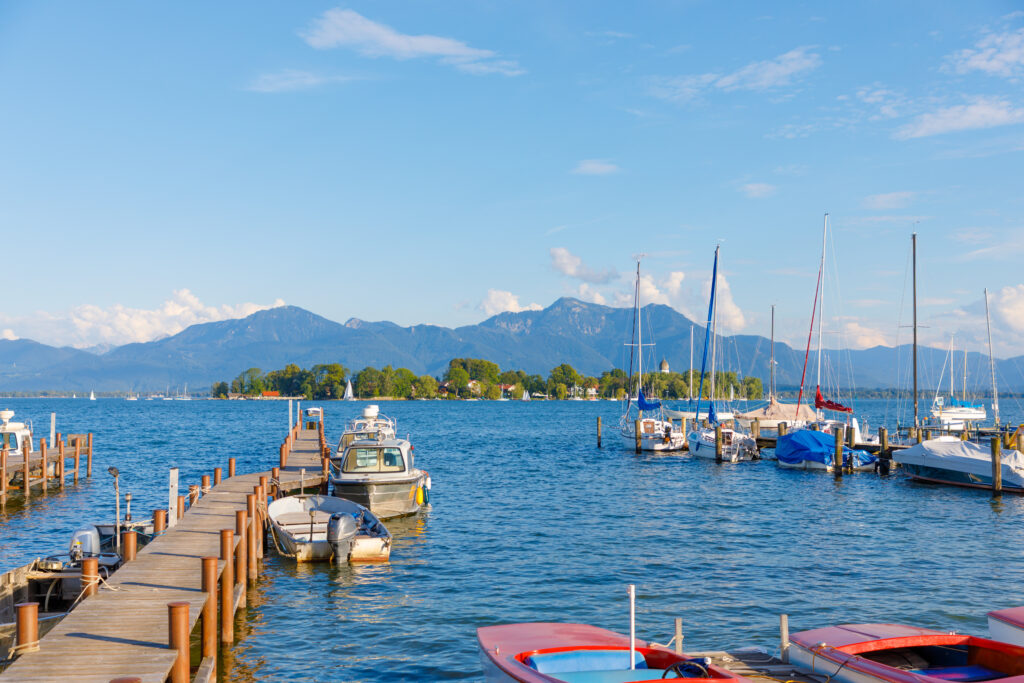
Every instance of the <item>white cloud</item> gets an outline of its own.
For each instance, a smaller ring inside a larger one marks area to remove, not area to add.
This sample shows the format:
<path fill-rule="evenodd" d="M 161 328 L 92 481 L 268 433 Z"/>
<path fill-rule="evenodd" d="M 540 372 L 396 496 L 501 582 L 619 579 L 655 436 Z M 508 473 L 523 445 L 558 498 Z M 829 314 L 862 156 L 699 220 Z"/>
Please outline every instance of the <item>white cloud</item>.
<path fill-rule="evenodd" d="M 665 283 L 665 287 L 671 295 L 676 296 L 680 293 L 681 286 L 685 278 L 685 273 L 681 271 L 670 272 L 669 276 Z"/>
<path fill-rule="evenodd" d="M 487 295 L 478 307 L 484 311 L 489 316 L 504 312 L 519 312 L 527 310 L 542 310 L 542 307 L 535 302 L 525 306 L 520 306 L 518 296 L 517 296 L 508 291 L 489 289 Z"/>
<path fill-rule="evenodd" d="M 730 285 L 725 275 L 719 270 L 716 292 L 716 303 L 719 334 L 737 333 L 746 327 L 746 317 L 733 298 Z M 703 292 L 705 301 L 710 298 L 711 276 L 704 284 Z"/>
<path fill-rule="evenodd" d="M 604 284 L 619 276 L 614 269 L 606 269 L 599 271 L 595 271 L 584 264 L 581 258 L 573 254 L 567 249 L 563 247 L 556 247 L 549 249 L 553 268 L 563 274 L 593 284 Z"/>
<path fill-rule="evenodd" d="M 893 346 L 888 335 L 880 330 L 863 325 L 856 321 L 847 321 L 843 327 L 843 333 L 847 343 L 851 348 L 858 349 L 870 348 L 877 346 Z"/>
<path fill-rule="evenodd" d="M 253 92 L 270 93 L 283 92 L 309 89 L 328 84 L 345 82 L 354 80 L 350 77 L 340 76 L 324 76 L 305 71 L 286 69 L 279 71 L 260 75 L 247 85 L 246 89 Z"/>
<path fill-rule="evenodd" d="M 1024 332 L 1024 284 L 1005 287 L 991 296 L 992 306 L 998 322 L 1016 333 Z"/>
<path fill-rule="evenodd" d="M 513 60 L 497 59 L 497 54 L 491 50 L 474 48 L 461 41 L 451 38 L 426 34 L 422 35 L 403 34 L 391 27 L 371 20 L 351 10 L 335 8 L 324 12 L 302 36 L 309 45 L 318 49 L 328 49 L 340 47 L 351 47 L 361 54 L 371 57 L 389 57 L 401 60 L 424 58 L 435 58 L 464 72 L 477 75 L 496 73 L 508 76 L 517 76 L 525 73 L 521 66 Z"/>
<path fill-rule="evenodd" d="M 914 121 L 898 129 L 893 136 L 898 139 L 910 139 L 967 130 L 988 128 L 1024 122 L 1024 110 L 1015 108 L 1008 100 L 998 97 L 979 96 L 972 99 L 969 104 L 951 106 L 918 116 Z"/>
<path fill-rule="evenodd" d="M 973 48 L 961 50 L 947 58 L 947 65 L 956 72 L 962 74 L 974 71 L 979 71 L 992 75 L 1010 78 L 1018 77 L 1024 73 L 1024 28 L 1000 33 L 989 33 L 977 42 Z"/>
<path fill-rule="evenodd" d="M 604 305 L 606 304 L 606 300 L 604 296 L 592 286 L 586 283 L 581 283 L 578 288 L 577 293 L 577 298 L 586 301 L 597 304 Z"/>
<path fill-rule="evenodd" d="M 149 341 L 178 333 L 190 325 L 248 316 L 257 311 L 284 305 L 280 299 L 269 305 L 246 303 L 235 305 L 212 306 L 204 304 L 187 289 L 178 290 L 159 307 L 151 310 L 131 308 L 119 304 L 106 308 L 94 305 L 82 305 L 67 311 L 54 313 L 38 312 L 29 317 L 15 318 L 0 317 L 0 321 L 12 327 L 3 332 L 53 345 L 85 348 L 100 345 L 119 345 L 127 343 Z"/>
<path fill-rule="evenodd" d="M 18 337 L 11 328 L 6 328 L 0 331 L 0 339 L 9 340 L 17 340 Z"/>
<path fill-rule="evenodd" d="M 777 190 L 776 186 L 766 183 L 749 183 L 744 185 L 739 189 L 749 198 L 766 198 L 774 195 Z"/>
<path fill-rule="evenodd" d="M 866 104 L 872 105 L 877 108 L 877 113 L 869 117 L 870 120 L 890 119 L 900 116 L 900 111 L 907 106 L 907 100 L 902 94 L 884 87 L 877 83 L 871 86 L 861 87 L 856 93 L 857 99 Z"/>
<path fill-rule="evenodd" d="M 571 172 L 575 174 L 592 175 L 605 175 L 614 173 L 620 170 L 618 166 L 606 160 L 596 159 L 581 160 Z"/>
<path fill-rule="evenodd" d="M 651 81 L 651 94 L 661 98 L 676 101 L 692 100 L 707 90 L 714 89 L 728 92 L 740 90 L 749 91 L 764 91 L 792 85 L 796 78 L 819 67 L 823 62 L 812 46 L 802 46 L 768 60 L 753 62 L 730 74 L 708 73 L 666 78 L 656 78 Z"/>
<path fill-rule="evenodd" d="M 862 203 L 866 208 L 875 210 L 896 209 L 903 208 L 909 205 L 916 193 L 909 191 L 898 191 L 894 192 L 872 195 L 865 197 Z"/>

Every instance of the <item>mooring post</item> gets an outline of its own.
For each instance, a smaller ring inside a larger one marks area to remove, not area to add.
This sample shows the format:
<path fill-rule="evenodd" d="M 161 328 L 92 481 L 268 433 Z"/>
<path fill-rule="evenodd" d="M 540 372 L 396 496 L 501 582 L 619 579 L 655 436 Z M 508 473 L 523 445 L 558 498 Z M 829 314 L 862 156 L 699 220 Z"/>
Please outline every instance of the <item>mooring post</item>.
<path fill-rule="evenodd" d="M 722 428 L 720 423 L 715 423 L 715 461 L 720 464 L 723 460 L 723 445 Z"/>
<path fill-rule="evenodd" d="M 50 416 L 50 422 L 49 443 L 53 446 L 56 442 L 58 438 L 56 431 L 56 413 L 51 411 Z"/>
<path fill-rule="evenodd" d="M 1001 477 L 1001 445 L 999 437 L 998 436 L 990 438 L 991 452 L 992 482 L 992 495 L 1001 495 L 1002 484 Z"/>
<path fill-rule="evenodd" d="M 82 558 L 81 569 L 81 577 L 82 593 L 87 597 L 95 595 L 98 591 L 98 583 L 99 579 L 98 570 L 98 558 L 94 557 Z"/>
<path fill-rule="evenodd" d="M 279 465 L 282 469 L 287 467 L 287 463 L 288 455 L 286 444 L 282 444 L 279 448 Z"/>
<path fill-rule="evenodd" d="M 637 419 L 634 424 L 635 432 L 635 453 L 641 453 L 641 420 Z"/>
<path fill-rule="evenodd" d="M 263 555 L 262 548 L 263 539 L 262 516 L 262 509 L 266 502 L 264 490 L 261 486 L 257 485 L 254 490 L 256 505 L 255 516 L 254 520 L 256 523 L 256 559 L 262 559 Z"/>
<path fill-rule="evenodd" d="M 38 624 L 38 610 L 39 604 L 34 601 L 16 604 L 17 613 L 16 624 L 16 640 L 15 651 L 19 654 L 38 651 L 39 647 Z"/>
<path fill-rule="evenodd" d="M 271 473 L 271 478 L 270 482 L 271 488 L 271 492 L 275 500 L 281 497 L 280 480 L 280 467 L 273 467 Z"/>
<path fill-rule="evenodd" d="M 27 501 L 30 497 L 30 445 L 27 439 L 23 443 L 23 484 L 24 496 Z"/>
<path fill-rule="evenodd" d="M 755 440 L 755 443 L 760 437 L 760 425 L 759 418 L 754 418 L 751 423 L 751 434 Z"/>
<path fill-rule="evenodd" d="M 922 443 L 923 439 L 923 429 L 919 427 L 914 428 L 915 439 L 917 444 Z"/>
<path fill-rule="evenodd" d="M 177 655 L 169 677 L 170 683 L 189 683 L 190 676 L 189 627 L 189 603 L 183 601 L 167 603 L 169 619 L 169 627 L 168 648 L 177 651 Z"/>
<path fill-rule="evenodd" d="M 232 529 L 221 529 L 220 534 L 220 559 L 225 563 L 221 575 L 220 597 L 221 601 L 221 628 L 220 639 L 222 644 L 231 644 L 234 640 L 233 628 L 234 618 L 234 607 L 233 603 L 234 593 L 234 574 L 233 570 L 234 540 L 234 534 Z"/>
<path fill-rule="evenodd" d="M 124 531 L 122 534 L 122 552 L 124 562 L 129 562 L 136 559 L 137 551 L 137 531 Z"/>
<path fill-rule="evenodd" d="M 887 428 L 883 426 L 878 427 L 879 447 L 879 456 L 882 457 L 891 459 L 891 453 L 889 448 Z"/>
<path fill-rule="evenodd" d="M 210 484 L 211 480 L 210 475 L 202 475 L 201 480 L 201 492 L 204 496 L 209 492 L 211 487 Z"/>
<path fill-rule="evenodd" d="M 601 449 L 602 431 L 602 420 L 601 416 L 597 416 L 597 447 Z"/>
<path fill-rule="evenodd" d="M 683 641 L 682 618 L 677 617 L 675 620 L 675 634 L 674 641 L 675 653 L 678 655 L 682 655 L 683 651 Z"/>
<path fill-rule="evenodd" d="M 166 528 L 166 517 L 167 513 L 166 509 L 155 509 L 153 512 L 153 519 L 154 535 L 158 535 L 164 532 Z"/>
<path fill-rule="evenodd" d="M 789 654 L 790 644 L 789 635 L 788 614 L 781 614 L 779 619 L 780 625 L 780 657 L 783 662 L 788 663 L 789 661 Z"/>
<path fill-rule="evenodd" d="M 261 475 L 259 478 L 259 485 L 261 489 L 261 496 L 260 502 L 261 506 L 266 505 L 269 492 L 269 478 L 265 475 Z"/>
<path fill-rule="evenodd" d="M 87 434 L 87 472 L 86 474 L 87 478 L 91 478 L 92 463 L 93 455 L 93 435 L 91 432 Z"/>
<path fill-rule="evenodd" d="M 846 428 L 846 438 L 847 446 L 852 449 L 856 448 L 856 435 L 852 425 Z"/>
<path fill-rule="evenodd" d="M 923 440 L 927 441 L 932 439 L 932 430 L 930 429 L 926 429 L 924 430 L 923 431 Z"/>
<path fill-rule="evenodd" d="M 788 425 L 784 420 L 783 422 L 778 423 L 777 432 L 779 436 L 785 436 L 787 432 Z"/>
<path fill-rule="evenodd" d="M 65 474 L 66 470 L 65 465 L 65 445 L 60 433 L 57 433 L 57 443 L 56 441 L 58 452 L 57 473 L 61 489 L 64 489 L 65 485 Z"/>
<path fill-rule="evenodd" d="M 213 485 L 216 486 L 220 484 L 222 480 L 222 468 L 216 467 L 213 472 Z"/>
<path fill-rule="evenodd" d="M 44 492 L 46 492 L 49 477 L 47 463 L 47 441 L 45 437 L 40 440 L 41 469 L 42 477 L 42 487 Z"/>
<path fill-rule="evenodd" d="M 4 442 L 0 451 L 0 501 L 6 501 L 7 493 L 7 484 L 8 478 L 7 471 L 8 455 L 9 451 L 6 442 Z"/>
<path fill-rule="evenodd" d="M 74 468 L 73 481 L 76 485 L 79 479 L 80 459 L 81 446 L 80 439 L 74 439 L 74 451 L 73 455 L 74 461 Z"/>
<path fill-rule="evenodd" d="M 236 519 L 235 534 L 237 541 L 235 552 L 235 585 L 243 585 L 242 595 L 240 606 L 245 606 L 247 597 L 244 587 L 247 577 L 247 548 L 248 546 L 246 537 L 247 515 L 247 510 L 235 510 Z"/>
<path fill-rule="evenodd" d="M 246 556 L 247 578 L 250 584 L 254 584 L 257 578 L 256 549 L 258 522 L 256 508 L 256 496 L 253 494 L 247 494 L 246 501 L 248 525 L 248 534 L 246 540 Z"/>
<path fill-rule="evenodd" d="M 834 443 L 833 466 L 833 470 L 836 478 L 840 478 L 843 473 L 843 454 L 844 428 L 840 425 L 836 425 L 834 429 Z"/>
<path fill-rule="evenodd" d="M 180 521 L 183 517 L 185 512 L 185 495 L 179 494 L 177 497 L 176 509 L 177 515 L 176 519 Z"/>
<path fill-rule="evenodd" d="M 813 431 L 819 431 L 820 429 L 820 425 L 816 422 L 815 422 L 810 425 L 810 429 Z"/>
<path fill-rule="evenodd" d="M 201 653 L 203 658 L 215 656 L 217 645 L 217 579 L 218 559 L 214 557 L 204 557 L 201 559 L 202 565 L 202 589 L 208 596 L 202 611 L 202 646 Z"/>
<path fill-rule="evenodd" d="M 197 485 L 190 485 L 188 491 L 188 507 L 190 508 L 194 506 L 198 501 L 200 496 L 200 487 Z"/>
<path fill-rule="evenodd" d="M 228 477 L 230 478 L 235 476 L 236 466 L 236 459 L 232 456 L 228 461 Z"/>

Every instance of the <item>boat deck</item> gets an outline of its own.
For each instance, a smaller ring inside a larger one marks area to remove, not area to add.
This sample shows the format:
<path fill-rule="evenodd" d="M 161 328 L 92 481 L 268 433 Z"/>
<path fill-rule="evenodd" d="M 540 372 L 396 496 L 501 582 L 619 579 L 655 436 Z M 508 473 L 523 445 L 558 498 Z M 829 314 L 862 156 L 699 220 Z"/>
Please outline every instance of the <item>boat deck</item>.
<path fill-rule="evenodd" d="M 730 651 L 716 651 L 688 652 L 687 655 L 695 657 L 706 657 L 715 665 L 750 680 L 775 683 L 824 683 L 826 677 L 803 670 L 756 649 L 743 649 Z"/>
<path fill-rule="evenodd" d="M 189 602 L 189 632 L 196 628 L 207 594 L 201 590 L 201 557 L 220 555 L 220 529 L 235 529 L 235 511 L 246 509 L 246 497 L 259 483 L 260 476 L 270 477 L 270 471 L 239 475 L 223 480 L 193 505 L 175 525 L 138 552 L 137 559 L 124 565 L 101 585 L 96 595 L 85 599 L 39 642 L 39 651 L 24 653 L 0 675 L 0 680 L 35 681 L 73 680 L 105 683 L 117 677 L 134 676 L 145 682 L 164 683 L 178 654 L 168 646 L 168 603 L 178 601 Z M 278 480 L 283 490 L 298 489 L 301 481 L 307 486 L 322 484 L 319 430 L 299 428 L 297 438 Z M 203 662 L 195 680 L 208 680 L 213 671 L 209 662 Z M 242 598 L 243 583 L 236 587 L 236 609 Z M 218 578 L 225 563 L 218 562 Z"/>

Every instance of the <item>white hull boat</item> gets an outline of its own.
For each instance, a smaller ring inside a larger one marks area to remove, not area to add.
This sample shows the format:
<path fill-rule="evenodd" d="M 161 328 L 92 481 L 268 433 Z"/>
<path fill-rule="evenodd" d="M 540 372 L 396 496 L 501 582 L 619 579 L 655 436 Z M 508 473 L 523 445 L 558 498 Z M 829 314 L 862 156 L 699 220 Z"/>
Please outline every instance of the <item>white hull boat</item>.
<path fill-rule="evenodd" d="M 751 436 L 737 432 L 729 428 L 722 428 L 722 452 L 721 461 L 730 463 L 754 460 L 759 456 L 756 442 Z M 706 459 L 717 460 L 716 449 L 716 433 L 714 429 L 692 430 L 688 435 L 688 445 L 691 455 Z"/>
<path fill-rule="evenodd" d="M 352 441 L 343 451 L 331 458 L 331 480 L 333 495 L 362 504 L 381 519 L 385 519 L 413 514 L 429 502 L 430 477 L 427 472 L 414 467 L 412 447 L 408 440 L 392 438 L 388 439 Z"/>
<path fill-rule="evenodd" d="M 272 532 L 284 553 L 300 562 L 323 561 L 332 560 L 336 563 L 355 562 L 381 562 L 389 560 L 392 536 L 377 517 L 365 507 L 351 501 L 333 496 L 311 495 L 286 496 L 273 502 L 268 506 Z"/>
<path fill-rule="evenodd" d="M 640 419 L 641 431 L 641 450 L 658 452 L 671 451 L 678 451 L 684 449 L 686 444 L 685 436 L 671 422 L 650 418 Z M 623 438 L 631 445 L 635 445 L 635 424 L 627 423 L 621 431 Z"/>

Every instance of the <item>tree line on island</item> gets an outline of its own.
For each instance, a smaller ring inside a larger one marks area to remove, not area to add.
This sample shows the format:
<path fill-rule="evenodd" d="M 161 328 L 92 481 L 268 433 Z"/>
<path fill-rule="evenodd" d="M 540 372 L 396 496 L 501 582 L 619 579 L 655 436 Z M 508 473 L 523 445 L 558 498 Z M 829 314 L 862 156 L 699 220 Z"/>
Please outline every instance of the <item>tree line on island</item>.
<path fill-rule="evenodd" d="M 351 380 L 355 398 L 429 399 L 440 398 L 460 399 L 477 398 L 495 400 L 506 398 L 519 399 L 526 391 L 532 398 L 569 399 L 623 398 L 627 391 L 636 396 L 636 376 L 631 378 L 621 369 L 606 370 L 599 378 L 582 375 L 569 364 L 561 364 L 551 370 L 547 377 L 518 370 L 501 370 L 496 363 L 482 359 L 454 358 L 443 376 L 418 375 L 406 368 L 397 368 L 387 365 L 380 369 L 367 367 L 353 374 L 341 363 L 320 364 L 304 369 L 295 364 L 265 373 L 260 368 L 249 368 L 229 382 L 216 382 L 211 389 L 211 396 L 217 398 L 291 396 L 315 400 L 343 398 L 347 382 Z M 681 373 L 659 372 L 644 376 L 644 392 L 651 398 L 685 399 L 696 396 L 701 377 L 698 371 Z M 735 372 L 716 372 L 715 378 L 717 396 L 755 399 L 763 396 L 762 381 L 756 377 L 739 378 Z M 710 373 L 704 373 L 703 399 L 710 397 Z"/>

